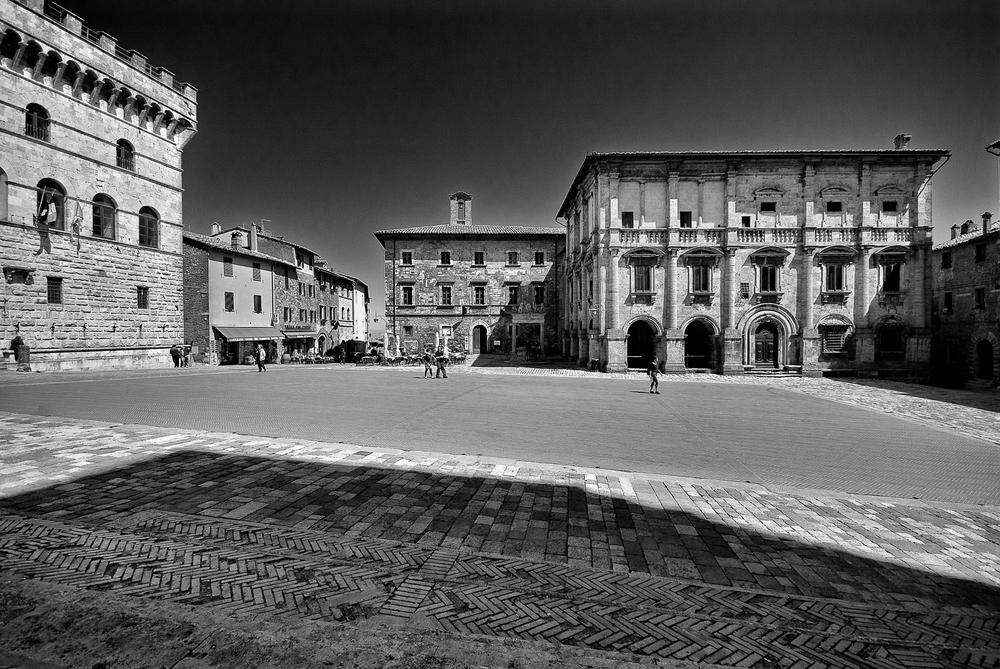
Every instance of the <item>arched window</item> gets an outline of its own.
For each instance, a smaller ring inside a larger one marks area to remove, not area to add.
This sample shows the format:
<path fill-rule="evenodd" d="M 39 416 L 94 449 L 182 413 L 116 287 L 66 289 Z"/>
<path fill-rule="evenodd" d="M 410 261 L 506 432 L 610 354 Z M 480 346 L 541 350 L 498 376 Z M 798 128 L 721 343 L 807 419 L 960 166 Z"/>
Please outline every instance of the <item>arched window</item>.
<path fill-rule="evenodd" d="M 0 169 L 0 220 L 8 220 L 8 195 L 7 176 L 3 169 Z"/>
<path fill-rule="evenodd" d="M 139 245 L 149 247 L 159 247 L 159 218 L 157 213 L 150 207 L 142 207 L 139 212 Z"/>
<path fill-rule="evenodd" d="M 99 194 L 94 196 L 92 204 L 93 212 L 93 235 L 99 237 L 110 239 L 115 239 L 116 219 L 116 206 L 113 200 L 108 196 L 103 194 Z"/>
<path fill-rule="evenodd" d="M 65 191 L 59 183 L 50 179 L 42 179 L 37 183 L 36 210 L 36 223 L 45 224 L 51 228 L 65 230 Z"/>
<path fill-rule="evenodd" d="M 27 106 L 25 114 L 25 134 L 31 137 L 48 142 L 50 138 L 49 131 L 49 114 L 44 108 L 37 104 L 32 103 Z"/>
<path fill-rule="evenodd" d="M 134 148 L 129 142 L 120 138 L 117 142 L 116 155 L 116 162 L 118 167 L 131 171 L 135 171 Z"/>

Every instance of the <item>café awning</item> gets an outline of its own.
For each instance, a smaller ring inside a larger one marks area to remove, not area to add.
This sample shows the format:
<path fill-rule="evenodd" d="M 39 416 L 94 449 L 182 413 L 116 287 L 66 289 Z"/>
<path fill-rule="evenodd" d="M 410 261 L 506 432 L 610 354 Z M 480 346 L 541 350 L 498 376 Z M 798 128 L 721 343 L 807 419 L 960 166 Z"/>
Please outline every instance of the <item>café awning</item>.
<path fill-rule="evenodd" d="M 314 338 L 318 337 L 318 333 L 310 331 L 283 331 L 283 336 L 288 339 Z"/>
<path fill-rule="evenodd" d="M 283 338 L 280 330 L 274 327 L 248 327 L 226 326 L 214 326 L 215 331 L 222 337 L 229 341 L 245 341 L 274 340 Z"/>

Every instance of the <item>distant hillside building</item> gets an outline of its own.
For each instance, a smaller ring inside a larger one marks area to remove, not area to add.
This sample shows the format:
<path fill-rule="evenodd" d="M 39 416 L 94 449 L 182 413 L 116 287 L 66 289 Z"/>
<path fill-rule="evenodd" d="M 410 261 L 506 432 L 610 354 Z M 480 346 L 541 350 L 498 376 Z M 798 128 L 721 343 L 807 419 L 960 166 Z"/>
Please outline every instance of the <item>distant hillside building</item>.
<path fill-rule="evenodd" d="M 448 224 L 376 231 L 375 236 L 385 249 L 386 327 L 390 351 L 415 353 L 427 347 L 447 344 L 452 350 L 464 350 L 473 353 L 498 353 L 530 355 L 554 355 L 560 353 L 561 303 L 559 294 L 566 233 L 560 228 L 547 228 L 473 224 L 471 195 L 460 191 L 449 196 L 450 220 Z"/>
<path fill-rule="evenodd" d="M 84 26 L 77 16 L 41 0 L 0 0 L 0 171 L 0 264 L 3 292 L 0 298 L 0 336 L 5 344 L 18 335 L 30 349 L 31 368 L 41 370 L 170 365 L 169 348 L 184 337 L 182 278 L 182 149 L 196 132 L 197 90 L 176 80 L 168 70 L 150 65 L 140 53 L 120 48 L 114 38 Z"/>
<path fill-rule="evenodd" d="M 705 369 L 727 374 L 784 370 L 814 375 L 829 372 L 869 375 L 911 374 L 929 371 L 930 319 L 931 175 L 948 151 L 908 149 L 909 135 L 899 135 L 892 150 L 811 150 L 596 153 L 588 155 L 572 184 L 558 215 L 567 223 L 567 267 L 560 280 L 565 282 L 564 345 L 572 359 L 611 371 L 645 367 L 655 354 L 667 371 Z"/>
<path fill-rule="evenodd" d="M 964 224 L 952 226 L 950 239 L 933 247 L 933 318 L 935 329 L 934 366 L 937 381 L 951 386 L 972 385 L 995 387 L 1000 379 L 1000 254 L 1000 227 L 992 223 L 992 213 L 985 212 L 979 225 L 970 220 Z"/>

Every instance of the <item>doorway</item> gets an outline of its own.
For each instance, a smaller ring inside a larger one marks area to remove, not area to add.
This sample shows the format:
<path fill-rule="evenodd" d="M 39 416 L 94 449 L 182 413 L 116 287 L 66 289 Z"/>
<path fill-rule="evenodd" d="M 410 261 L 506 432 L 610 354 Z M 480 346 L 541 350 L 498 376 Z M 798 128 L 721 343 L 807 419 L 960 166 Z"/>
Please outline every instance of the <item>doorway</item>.
<path fill-rule="evenodd" d="M 651 325 L 645 321 L 639 320 L 632 324 L 628 329 L 627 348 L 627 367 L 632 368 L 638 368 L 643 369 L 647 368 L 655 354 L 655 334 Z"/>
<path fill-rule="evenodd" d="M 994 354 L 992 345 L 988 340 L 984 339 L 978 342 L 976 346 L 976 375 L 977 379 L 992 380 L 994 373 Z"/>
<path fill-rule="evenodd" d="M 754 365 L 757 367 L 777 367 L 777 331 L 773 324 L 766 323 L 759 326 L 755 332 L 754 347 Z"/>
<path fill-rule="evenodd" d="M 685 352 L 684 362 L 686 368 L 706 369 L 710 368 L 711 364 L 710 356 L 712 344 L 712 335 L 707 325 L 703 321 L 695 320 L 685 330 L 685 338 L 684 342 Z"/>
<path fill-rule="evenodd" d="M 472 335 L 472 354 L 487 353 L 487 334 L 485 326 L 481 325 L 478 325 L 473 328 Z"/>

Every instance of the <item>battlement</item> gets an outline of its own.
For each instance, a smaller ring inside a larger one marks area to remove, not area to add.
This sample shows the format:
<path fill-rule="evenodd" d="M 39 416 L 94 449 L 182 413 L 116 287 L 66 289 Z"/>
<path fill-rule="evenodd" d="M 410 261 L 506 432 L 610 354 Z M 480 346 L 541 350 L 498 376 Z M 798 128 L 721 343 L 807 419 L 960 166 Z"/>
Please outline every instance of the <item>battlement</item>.
<path fill-rule="evenodd" d="M 101 49 L 120 61 L 144 74 L 159 83 L 169 87 L 175 92 L 194 103 L 197 102 L 197 89 L 189 83 L 177 81 L 172 73 L 166 69 L 149 64 L 145 56 L 134 50 L 127 50 L 119 46 L 116 38 L 105 33 L 94 30 L 85 25 L 81 19 L 68 10 L 49 0 L 12 0 L 15 2 L 59 25 L 71 33 L 80 37 Z"/>

